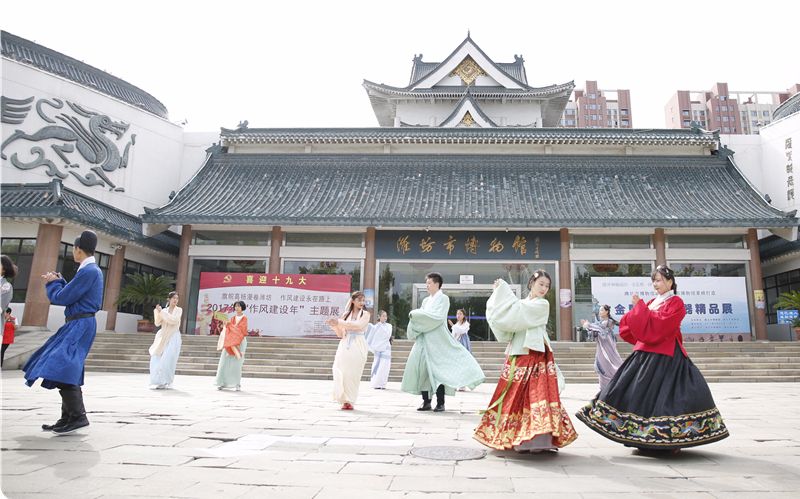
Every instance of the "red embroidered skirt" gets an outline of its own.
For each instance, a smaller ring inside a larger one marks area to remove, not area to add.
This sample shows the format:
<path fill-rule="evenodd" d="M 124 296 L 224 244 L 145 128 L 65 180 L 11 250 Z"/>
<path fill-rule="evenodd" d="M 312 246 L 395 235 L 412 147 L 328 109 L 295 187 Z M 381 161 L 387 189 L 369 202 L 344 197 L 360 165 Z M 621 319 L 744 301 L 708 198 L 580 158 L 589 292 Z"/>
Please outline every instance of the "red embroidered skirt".
<path fill-rule="evenodd" d="M 474 434 L 475 439 L 486 446 L 500 450 L 510 449 L 543 434 L 552 434 L 552 446 L 559 448 L 565 447 L 578 437 L 567 412 L 562 405 L 559 397 L 556 370 L 552 352 L 548 349 L 545 353 L 532 351 L 527 355 L 511 356 L 507 357 L 495 391 L 488 408 Z"/>

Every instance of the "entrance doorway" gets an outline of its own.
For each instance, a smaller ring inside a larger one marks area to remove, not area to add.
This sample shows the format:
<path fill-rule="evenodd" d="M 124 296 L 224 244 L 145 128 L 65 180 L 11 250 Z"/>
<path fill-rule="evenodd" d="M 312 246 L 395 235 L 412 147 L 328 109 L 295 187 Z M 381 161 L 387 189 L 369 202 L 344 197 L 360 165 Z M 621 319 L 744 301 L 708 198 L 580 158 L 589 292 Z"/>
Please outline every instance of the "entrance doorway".
<path fill-rule="evenodd" d="M 486 320 L 486 302 L 493 291 L 493 284 L 444 284 L 442 290 L 450 298 L 450 309 L 448 313 L 448 319 L 455 321 L 457 309 L 464 309 L 467 315 L 467 319 L 470 323 L 469 337 L 471 341 L 496 341 Z M 424 298 L 428 296 L 426 285 L 417 283 L 413 285 L 412 304 L 412 309 L 420 308 Z M 521 293 L 521 286 L 517 283 L 509 286 L 519 299 Z"/>

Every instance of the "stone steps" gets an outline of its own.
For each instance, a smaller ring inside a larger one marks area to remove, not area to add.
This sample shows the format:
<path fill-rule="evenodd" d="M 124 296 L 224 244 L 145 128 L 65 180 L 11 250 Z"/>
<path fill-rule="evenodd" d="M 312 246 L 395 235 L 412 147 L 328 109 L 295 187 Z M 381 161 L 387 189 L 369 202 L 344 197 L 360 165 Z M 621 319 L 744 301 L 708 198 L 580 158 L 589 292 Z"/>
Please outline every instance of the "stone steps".
<path fill-rule="evenodd" d="M 800 343 L 751 343 L 690 343 L 685 346 L 692 359 L 709 382 L 800 381 Z M 331 368 L 338 343 L 338 339 L 322 338 L 249 338 L 246 363 L 243 368 L 244 377 L 257 377 L 317 379 L 332 379 Z M 146 352 L 153 339 L 153 334 L 105 332 L 98 334 L 86 365 L 87 371 L 148 373 L 150 355 Z M 183 346 L 177 370 L 178 374 L 211 376 L 215 374 L 219 356 L 216 346 L 217 337 L 182 336 Z M 593 368 L 595 345 L 591 343 L 553 343 L 553 349 L 559 364 L 568 382 L 583 383 L 597 383 L 597 378 Z M 505 345 L 494 342 L 474 342 L 472 352 L 483 368 L 489 382 L 496 382 L 503 364 Z M 405 340 L 398 340 L 394 343 L 390 381 L 400 381 L 405 363 L 413 343 Z M 618 347 L 623 358 L 631 353 L 631 345 L 619 342 Z M 362 378 L 368 380 L 372 357 L 370 353 Z"/>

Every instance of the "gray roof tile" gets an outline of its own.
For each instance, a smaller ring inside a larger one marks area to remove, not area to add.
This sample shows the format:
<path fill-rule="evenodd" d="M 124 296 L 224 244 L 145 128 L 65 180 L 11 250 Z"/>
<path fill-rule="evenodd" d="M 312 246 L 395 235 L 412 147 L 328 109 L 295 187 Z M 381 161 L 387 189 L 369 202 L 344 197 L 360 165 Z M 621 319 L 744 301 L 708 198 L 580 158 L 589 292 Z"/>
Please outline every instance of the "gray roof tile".
<path fill-rule="evenodd" d="M 784 118 L 800 111 L 800 94 L 799 92 L 782 103 L 773 113 L 773 121 L 775 121 Z"/>
<path fill-rule="evenodd" d="M 687 129 L 594 129 L 503 127 L 489 128 L 384 127 L 364 128 L 257 128 L 221 129 L 221 138 L 224 144 L 275 143 L 307 144 L 328 143 L 395 144 L 427 143 L 432 144 L 486 144 L 589 145 L 619 145 L 623 146 L 654 145 L 675 145 L 717 148 L 719 138 L 718 133 Z"/>
<path fill-rule="evenodd" d="M 87 64 L 53 50 L 7 32 L 3 30 L 0 34 L 2 41 L 2 55 L 9 58 L 72 81 L 128 103 L 163 118 L 168 118 L 168 113 L 166 107 L 152 95 L 125 81 Z"/>
<path fill-rule="evenodd" d="M 2 192 L 1 208 L 3 218 L 63 218 L 110 235 L 129 240 L 141 246 L 172 254 L 178 254 L 179 238 L 171 233 L 162 233 L 155 237 L 145 237 L 142 232 L 142 223 L 140 218 L 121 211 L 63 186 L 57 178 L 48 184 L 3 184 L 0 188 Z"/>
<path fill-rule="evenodd" d="M 169 204 L 142 216 L 144 222 L 158 224 L 234 224 L 405 227 L 741 227 L 785 227 L 797 225 L 799 221 L 767 205 L 726 159 L 719 156 L 406 155 L 326 155 L 220 154 L 214 155 Z"/>

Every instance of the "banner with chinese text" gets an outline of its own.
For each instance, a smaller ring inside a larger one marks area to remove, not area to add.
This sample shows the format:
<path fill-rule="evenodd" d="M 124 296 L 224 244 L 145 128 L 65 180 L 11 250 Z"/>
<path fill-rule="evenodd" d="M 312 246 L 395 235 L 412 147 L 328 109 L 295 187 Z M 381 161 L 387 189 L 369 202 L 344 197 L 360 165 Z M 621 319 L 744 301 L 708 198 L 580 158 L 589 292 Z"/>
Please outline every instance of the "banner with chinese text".
<path fill-rule="evenodd" d="M 201 272 L 199 289 L 196 327 L 194 333 L 202 335 L 219 334 L 222 324 L 214 317 L 215 311 L 233 315 L 233 302 L 242 300 L 245 304 L 250 335 L 295 337 L 300 336 L 336 336 L 325 324 L 325 320 L 342 312 L 350 296 L 351 275 L 234 273 L 218 272 Z"/>
<path fill-rule="evenodd" d="M 684 335 L 684 341 L 750 341 L 750 321 L 745 277 L 677 277 L 678 294 L 685 303 L 687 314 L 681 324 L 681 330 Z M 618 320 L 632 307 L 631 296 L 636 293 L 645 301 L 656 298 L 650 277 L 591 277 L 592 296 L 598 305 L 609 304 L 614 317 Z"/>

